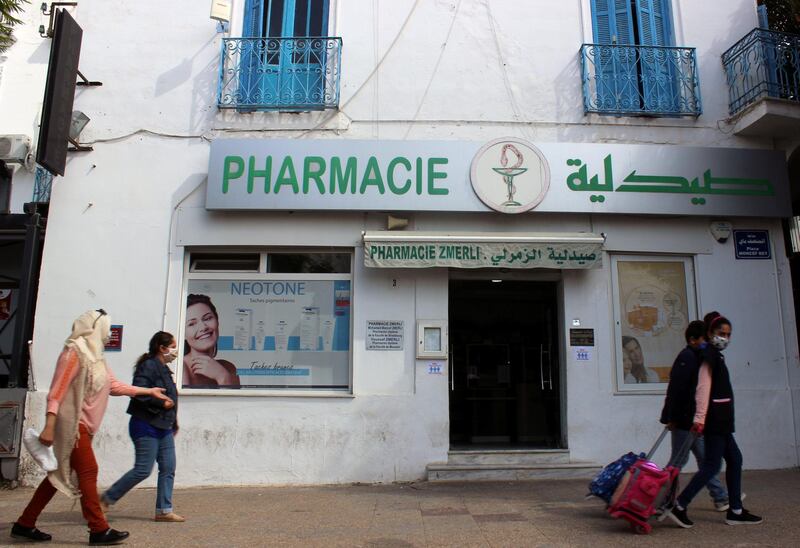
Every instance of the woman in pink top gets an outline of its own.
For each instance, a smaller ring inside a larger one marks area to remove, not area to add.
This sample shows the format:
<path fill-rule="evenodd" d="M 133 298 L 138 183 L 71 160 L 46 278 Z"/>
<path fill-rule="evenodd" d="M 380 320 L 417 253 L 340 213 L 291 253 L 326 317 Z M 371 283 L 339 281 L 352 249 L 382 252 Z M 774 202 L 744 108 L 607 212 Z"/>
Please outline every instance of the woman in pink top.
<path fill-rule="evenodd" d="M 73 322 L 72 333 L 59 357 L 48 397 L 46 424 L 39 438 L 44 445 L 53 445 L 59 467 L 47 476 L 38 487 L 32 499 L 12 528 L 11 537 L 38 542 L 51 540 L 51 536 L 35 528 L 36 520 L 58 489 L 72 498 L 80 497 L 83 514 L 90 528 L 89 545 L 118 544 L 128 537 L 129 533 L 111 529 L 100 506 L 97 491 L 97 465 L 91 445 L 92 438 L 100 426 L 110 396 L 151 396 L 166 401 L 165 406 L 174 404 L 164 393 L 163 389 L 135 387 L 118 381 L 105 362 L 103 350 L 110 333 L 110 319 L 104 310 L 86 311 Z"/>

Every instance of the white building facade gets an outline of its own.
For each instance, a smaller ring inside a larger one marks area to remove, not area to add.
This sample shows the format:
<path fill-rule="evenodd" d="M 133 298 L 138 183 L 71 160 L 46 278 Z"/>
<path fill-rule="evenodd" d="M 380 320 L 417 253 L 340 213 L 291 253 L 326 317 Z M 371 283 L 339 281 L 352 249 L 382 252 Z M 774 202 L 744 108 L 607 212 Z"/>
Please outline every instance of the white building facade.
<path fill-rule="evenodd" d="M 36 308 L 32 362 L 38 390 L 28 393 L 27 421 L 42 424 L 48 381 L 73 318 L 86 309 L 103 307 L 121 329 L 121 350 L 105 353 L 116 376 L 125 381 L 154 331 L 165 329 L 185 341 L 175 372 L 179 388 L 178 485 L 382 482 L 453 477 L 457 454 L 490 450 L 520 457 L 514 477 L 536 476 L 524 459 L 532 453 L 551 454 L 558 470 L 584 474 L 629 450 L 645 450 L 655 438 L 668 375 L 688 322 L 716 309 L 733 321 L 733 341 L 726 354 L 736 395 L 737 436 L 748 469 L 798 467 L 800 360 L 784 220 L 792 216 L 789 159 L 800 141 L 795 132 L 800 105 L 786 97 L 757 97 L 732 114 L 732 88 L 746 80 L 720 61 L 724 53 L 759 25 L 754 0 L 529 2 L 462 0 L 233 0 L 228 24 L 208 19 L 208 5 L 187 1 L 123 4 L 84 0 L 68 10 L 83 30 L 80 71 L 103 86 L 78 89 L 74 106 L 92 119 L 79 136 L 93 151 L 69 153 L 65 176 L 53 179 Z M 4 62 L 0 87 L 1 133 L 36 135 L 50 42 L 35 31 L 44 16 L 31 7 Z M 132 462 L 124 398 L 113 399 L 95 442 L 102 483 L 116 479 Z M 19 166 L 12 175 L 11 210 L 20 211 L 34 191 L 34 174 Z M 510 477 L 507 469 L 485 465 L 472 477 Z"/>

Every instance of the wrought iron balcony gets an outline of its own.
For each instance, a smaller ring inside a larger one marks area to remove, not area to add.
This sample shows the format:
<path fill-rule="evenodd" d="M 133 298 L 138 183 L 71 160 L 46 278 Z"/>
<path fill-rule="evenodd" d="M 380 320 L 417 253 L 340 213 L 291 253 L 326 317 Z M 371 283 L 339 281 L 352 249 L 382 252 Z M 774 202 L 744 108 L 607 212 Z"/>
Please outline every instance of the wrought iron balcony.
<path fill-rule="evenodd" d="M 585 112 L 616 115 L 663 116 L 699 116 L 702 112 L 695 48 L 604 44 L 583 44 L 581 48 L 582 81 Z"/>
<path fill-rule="evenodd" d="M 732 116 L 750 105 L 765 97 L 800 102 L 800 35 L 786 33 L 757 28 L 750 32 L 725 52 L 722 56 L 722 62 L 726 72 L 729 94 L 729 111 Z"/>
<path fill-rule="evenodd" d="M 342 39 L 338 37 L 298 37 L 294 38 L 223 38 L 219 79 L 218 107 L 222 109 L 236 109 L 244 111 L 310 111 L 337 107 L 339 100 L 341 51 Z"/>

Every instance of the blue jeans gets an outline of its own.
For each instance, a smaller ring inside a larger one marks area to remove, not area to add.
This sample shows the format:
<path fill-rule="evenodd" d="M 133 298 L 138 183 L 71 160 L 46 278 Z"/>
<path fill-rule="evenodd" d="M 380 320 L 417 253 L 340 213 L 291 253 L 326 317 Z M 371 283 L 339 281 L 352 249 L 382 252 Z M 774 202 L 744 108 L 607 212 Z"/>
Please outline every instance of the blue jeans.
<path fill-rule="evenodd" d="M 705 434 L 705 458 L 700 468 L 677 499 L 678 504 L 685 509 L 699 491 L 707 484 L 712 477 L 719 473 L 723 458 L 726 464 L 726 482 L 729 493 L 730 508 L 734 510 L 742 509 L 741 491 L 742 455 L 735 440 L 733 434 Z"/>
<path fill-rule="evenodd" d="M 678 462 L 673 461 L 677 456 L 690 434 L 688 430 L 681 430 L 677 428 L 671 431 L 671 439 L 672 453 L 669 461 L 683 470 L 689 459 L 689 453 L 687 452 L 682 460 Z M 728 502 L 728 493 L 722 485 L 716 473 L 708 482 L 706 486 L 714 502 Z M 691 447 L 691 452 L 695 457 L 697 464 L 699 470 L 705 458 L 705 446 L 703 436 L 698 436 L 695 440 Z"/>
<path fill-rule="evenodd" d="M 161 438 L 144 436 L 133 440 L 135 447 L 135 465 L 103 494 L 103 500 L 109 504 L 114 504 L 136 485 L 145 479 L 151 474 L 154 463 L 158 461 L 158 474 L 156 508 L 156 513 L 168 513 L 173 511 L 172 498 L 176 461 L 174 439 L 173 433 L 172 432 Z"/>

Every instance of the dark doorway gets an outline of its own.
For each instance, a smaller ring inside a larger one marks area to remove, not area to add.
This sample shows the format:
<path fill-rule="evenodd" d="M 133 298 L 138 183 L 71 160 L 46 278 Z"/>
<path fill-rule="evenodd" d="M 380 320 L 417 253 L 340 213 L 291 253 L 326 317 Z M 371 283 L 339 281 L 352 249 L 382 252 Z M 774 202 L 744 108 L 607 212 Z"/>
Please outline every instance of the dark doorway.
<path fill-rule="evenodd" d="M 451 280 L 449 288 L 449 332 L 451 349 L 450 434 L 451 447 L 524 447 L 557 448 L 561 446 L 560 389 L 558 330 L 557 282 L 495 280 Z"/>

